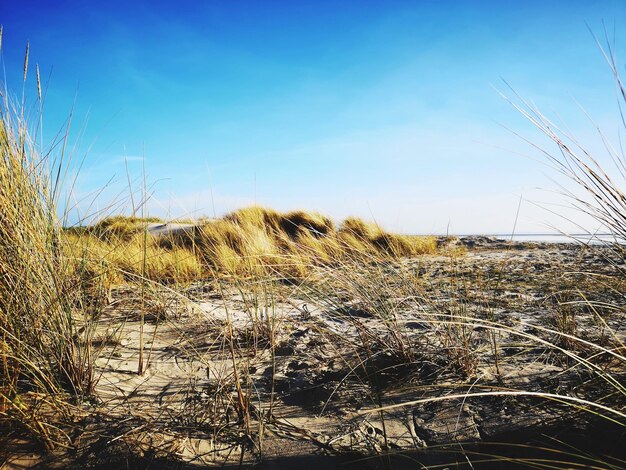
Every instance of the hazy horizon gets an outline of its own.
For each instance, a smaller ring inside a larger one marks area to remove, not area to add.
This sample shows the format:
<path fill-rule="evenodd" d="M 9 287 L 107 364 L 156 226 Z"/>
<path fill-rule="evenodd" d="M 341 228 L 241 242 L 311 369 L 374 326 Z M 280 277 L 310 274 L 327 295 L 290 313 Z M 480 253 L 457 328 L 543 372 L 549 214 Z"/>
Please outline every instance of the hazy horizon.
<path fill-rule="evenodd" d="M 45 140 L 51 142 L 75 104 L 71 137 L 77 165 L 86 154 L 74 192 L 83 212 L 92 193 L 106 187 L 90 211 L 101 209 L 127 190 L 127 165 L 136 191 L 141 185 L 143 167 L 153 195 L 148 204 L 149 215 L 172 217 L 213 216 L 255 203 L 281 210 L 302 209 L 324 213 L 338 219 L 351 215 L 371 219 L 392 230 L 408 233 L 537 233 L 581 230 L 548 211 L 553 211 L 593 231 L 599 227 L 561 208 L 564 198 L 553 193 L 555 173 L 537 160 L 540 154 L 513 132 L 553 149 L 497 92 L 513 93 L 503 82 L 568 128 L 584 145 L 604 158 L 601 140 L 586 111 L 613 142 L 618 142 L 619 114 L 612 75 L 589 29 L 604 41 L 603 21 L 620 59 L 626 50 L 626 39 L 619 33 L 626 20 L 626 3 L 618 1 L 529 2 L 506 7 L 498 2 L 340 2 L 288 3 L 110 2 L 94 5 L 67 0 L 48 6 L 31 0 L 0 4 L 0 21 L 3 25 L 2 60 L 8 89 L 21 98 L 24 47 L 30 41 L 30 67 L 26 88 L 30 108 L 36 112 L 35 62 L 47 86 L 43 125 Z M 124 196 L 114 210 L 128 212 L 132 199 Z"/>

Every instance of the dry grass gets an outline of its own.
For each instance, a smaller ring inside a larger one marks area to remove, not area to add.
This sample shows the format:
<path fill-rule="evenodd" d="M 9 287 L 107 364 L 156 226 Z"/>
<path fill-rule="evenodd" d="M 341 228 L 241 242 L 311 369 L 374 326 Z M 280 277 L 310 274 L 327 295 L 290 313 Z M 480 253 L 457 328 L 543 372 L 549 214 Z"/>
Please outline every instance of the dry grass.
<path fill-rule="evenodd" d="M 87 290 L 99 289 L 91 267 L 67 258 L 64 254 L 63 234 L 57 215 L 58 180 L 50 181 L 62 162 L 63 154 L 55 161 L 44 157 L 31 139 L 22 112 L 13 107 L 5 96 L 0 104 L 0 247 L 0 346 L 3 355 L 0 365 L 0 427 L 20 425 L 51 448 L 59 437 L 56 426 L 47 418 L 50 411 L 57 417 L 68 417 L 71 399 L 83 399 L 92 395 L 94 384 L 92 361 L 96 354 L 90 343 L 90 329 L 86 316 Z"/>
<path fill-rule="evenodd" d="M 249 207 L 228 214 L 221 219 L 202 222 L 186 229 L 148 238 L 147 251 L 147 277 L 153 280 L 175 282 L 195 279 L 201 276 L 212 277 L 219 273 L 234 276 L 244 276 L 275 273 L 299 279 L 308 276 L 313 266 L 334 265 L 339 260 L 357 256 L 380 256 L 393 258 L 433 253 L 437 250 L 435 237 L 404 236 L 388 233 L 377 225 L 367 223 L 355 218 L 347 219 L 338 230 L 332 220 L 319 214 L 300 211 L 284 213 L 261 207 Z M 104 260 L 113 268 L 122 273 L 137 275 L 143 258 L 141 239 L 148 223 L 154 220 L 115 216 L 81 230 L 73 230 L 74 237 L 80 231 L 84 245 L 94 251 L 94 258 Z"/>
<path fill-rule="evenodd" d="M 183 283 L 197 279 L 202 274 L 201 266 L 195 255 L 185 248 L 176 247 L 167 249 L 160 246 L 154 238 L 148 237 L 145 246 L 142 233 L 124 234 L 119 237 L 103 239 L 85 232 L 81 234 L 69 232 L 64 234 L 63 238 L 66 255 L 78 264 L 84 264 L 89 268 L 98 270 L 103 280 L 108 287 L 128 281 L 136 280 L 142 276 L 154 281 L 169 283 Z"/>

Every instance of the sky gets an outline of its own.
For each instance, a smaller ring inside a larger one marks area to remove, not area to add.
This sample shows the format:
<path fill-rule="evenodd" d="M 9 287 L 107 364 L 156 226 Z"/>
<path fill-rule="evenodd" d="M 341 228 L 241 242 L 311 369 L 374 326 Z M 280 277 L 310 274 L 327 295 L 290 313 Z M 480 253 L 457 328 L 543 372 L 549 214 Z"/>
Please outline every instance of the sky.
<path fill-rule="evenodd" d="M 34 64 L 38 63 L 46 92 L 42 123 L 45 149 L 72 116 L 68 152 L 72 154 L 71 175 L 78 174 L 70 192 L 80 218 L 109 211 L 132 211 L 141 198 L 144 176 L 150 197 L 145 207 L 149 214 L 171 218 L 219 215 L 255 203 L 280 210 L 307 209 L 341 219 L 351 214 L 375 221 L 392 230 L 408 233 L 488 233 L 573 231 L 572 224 L 557 216 L 565 199 L 553 191 L 559 182 L 534 149 L 516 134 L 550 147 L 499 93 L 518 94 L 558 118 L 593 151 L 601 152 L 589 113 L 608 136 L 617 136 L 619 117 L 612 76 L 589 30 L 604 39 L 604 23 L 620 57 L 626 52 L 626 1 L 605 1 L 325 1 L 109 1 L 105 2 L 6 0 L 0 1 L 0 22 L 3 26 L 2 57 L 6 87 L 21 100 L 24 49 L 30 43 L 30 70 L 24 89 L 32 116 L 38 111 Z M 564 216 L 589 225 L 576 214 Z"/>

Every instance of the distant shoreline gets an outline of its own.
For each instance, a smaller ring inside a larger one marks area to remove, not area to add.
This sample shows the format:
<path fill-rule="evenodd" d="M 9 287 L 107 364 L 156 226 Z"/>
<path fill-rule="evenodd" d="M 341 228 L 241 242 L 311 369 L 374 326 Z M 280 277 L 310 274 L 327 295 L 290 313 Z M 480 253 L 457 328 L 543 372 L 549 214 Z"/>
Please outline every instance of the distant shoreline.
<path fill-rule="evenodd" d="M 470 240 L 477 239 L 490 239 L 494 241 L 507 242 L 525 242 L 548 243 L 586 243 L 597 244 L 605 242 L 612 242 L 619 241 L 619 237 L 609 233 L 591 234 L 578 233 L 574 234 L 548 233 L 520 233 L 514 234 L 508 233 L 486 234 L 475 234 L 413 234 L 413 236 L 433 236 L 441 238 L 449 237 L 454 238 Z"/>
<path fill-rule="evenodd" d="M 466 233 L 460 234 L 452 233 L 448 234 L 444 233 L 419 233 L 415 234 L 410 234 L 416 236 L 434 236 L 443 237 L 447 236 L 452 237 L 479 237 L 500 238 L 505 239 L 513 237 L 513 238 L 526 237 L 553 237 L 576 238 L 613 238 L 614 234 L 606 233 L 593 234 L 583 233 L 566 234 L 560 233 L 481 233 Z"/>

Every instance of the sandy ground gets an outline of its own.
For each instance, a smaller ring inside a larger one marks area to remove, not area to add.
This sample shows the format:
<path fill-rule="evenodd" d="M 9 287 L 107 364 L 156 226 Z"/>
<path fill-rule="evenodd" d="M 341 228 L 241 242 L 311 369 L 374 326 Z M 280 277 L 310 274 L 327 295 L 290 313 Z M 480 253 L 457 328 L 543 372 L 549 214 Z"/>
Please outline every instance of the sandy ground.
<path fill-rule="evenodd" d="M 467 464 L 467 455 L 482 453 L 489 442 L 529 442 L 545 434 L 578 445 L 586 440 L 587 447 L 608 455 L 622 452 L 623 440 L 596 433 L 590 441 L 590 425 L 562 404 L 521 396 L 467 398 L 463 394 L 501 390 L 544 392 L 590 398 L 607 392 L 595 377 L 560 351 L 567 348 L 586 358 L 594 352 L 551 331 L 559 329 L 601 345 L 617 344 L 626 339 L 623 317 L 607 309 L 572 303 L 581 289 L 595 302 L 623 305 L 620 273 L 624 262 L 602 247 L 582 249 L 570 244 L 511 244 L 474 239 L 466 255 L 436 256 L 344 269 L 322 270 L 306 282 L 289 284 L 213 282 L 177 288 L 118 288 L 99 323 L 95 344 L 100 349 L 97 415 L 83 425 L 85 430 L 109 428 L 106 438 L 84 438 L 94 448 L 82 455 L 85 462 L 102 467 L 129 456 L 157 468 L 184 464 L 193 467 L 252 464 L 267 468 L 413 468 L 417 464 Z M 143 374 L 138 374 L 142 311 L 144 319 Z M 466 456 L 459 455 L 460 442 L 467 445 Z M 623 371 L 614 371 L 614 376 L 623 381 Z M 603 366 L 608 370 L 613 366 L 608 357 Z M 462 319 L 478 319 L 470 327 Z M 581 273 L 593 270 L 595 278 Z"/>

